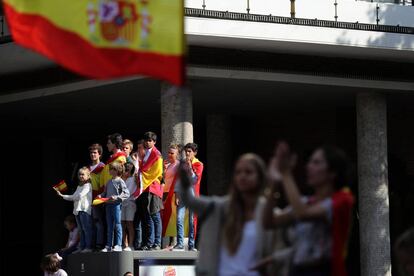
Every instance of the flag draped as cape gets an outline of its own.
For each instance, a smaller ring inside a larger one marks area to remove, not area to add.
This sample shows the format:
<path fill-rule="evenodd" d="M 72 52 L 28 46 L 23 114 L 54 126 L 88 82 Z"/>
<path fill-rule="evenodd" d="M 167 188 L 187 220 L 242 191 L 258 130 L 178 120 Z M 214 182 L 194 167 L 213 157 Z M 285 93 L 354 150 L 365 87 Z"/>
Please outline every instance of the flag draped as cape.
<path fill-rule="evenodd" d="M 99 181 L 100 185 L 99 190 L 102 192 L 107 183 L 112 177 L 109 172 L 109 165 L 112 163 L 117 162 L 122 164 L 122 165 L 126 163 L 126 155 L 124 152 L 120 151 L 111 156 L 109 160 L 106 163 L 100 174 Z"/>
<path fill-rule="evenodd" d="M 145 162 L 140 161 L 139 172 L 140 176 L 138 180 L 139 180 L 140 184 L 135 193 L 133 194 L 136 199 L 140 194 L 144 192 L 148 192 L 152 193 L 161 198 L 162 198 L 163 192 L 161 188 L 161 183 L 163 171 L 163 160 L 161 154 L 156 147 L 153 147 L 147 161 Z"/>

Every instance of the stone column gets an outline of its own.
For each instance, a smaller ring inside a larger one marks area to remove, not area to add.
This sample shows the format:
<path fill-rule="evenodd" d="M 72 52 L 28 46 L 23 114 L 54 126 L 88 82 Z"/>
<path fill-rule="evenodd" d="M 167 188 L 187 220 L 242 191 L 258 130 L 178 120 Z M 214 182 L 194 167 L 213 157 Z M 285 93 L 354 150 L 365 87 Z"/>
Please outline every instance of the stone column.
<path fill-rule="evenodd" d="M 391 275 L 389 215 L 388 178 L 387 149 L 387 113 L 386 98 L 383 94 L 371 92 L 358 94 L 356 99 L 357 121 L 358 174 L 359 188 L 360 243 L 361 269 L 361 276 L 385 276 Z"/>
<path fill-rule="evenodd" d="M 161 126 L 162 152 L 165 158 L 170 143 L 176 143 L 184 145 L 187 143 L 193 142 L 193 111 L 192 94 L 190 89 L 173 86 L 166 83 L 162 83 L 161 88 Z"/>
<path fill-rule="evenodd" d="M 61 140 L 49 138 L 42 141 L 42 178 L 43 182 L 42 186 L 43 208 L 43 227 L 42 232 L 43 252 L 46 253 L 54 252 L 58 249 L 64 247 L 67 241 L 67 231 L 64 229 L 63 224 L 64 218 L 68 215 L 72 213 L 73 207 L 73 202 L 68 202 L 57 196 L 56 192 L 52 188 L 52 186 L 65 178 L 65 164 L 66 160 L 65 153 L 65 142 Z M 74 191 L 68 191 L 63 194 L 67 194 Z M 65 179 L 68 185 L 70 185 L 68 181 L 69 179 Z"/>
<path fill-rule="evenodd" d="M 231 129 L 231 120 L 228 115 L 220 114 L 208 114 L 206 128 L 207 136 L 207 179 L 208 177 L 207 187 L 209 195 L 223 195 L 227 193 L 231 176 Z"/>
<path fill-rule="evenodd" d="M 167 158 L 168 147 L 172 143 L 182 144 L 183 146 L 188 143 L 193 142 L 193 111 L 192 94 L 190 89 L 173 86 L 166 83 L 161 83 L 161 127 L 162 151 L 164 158 Z M 173 245 L 176 243 L 175 238 L 171 239 L 165 236 L 162 241 L 163 248 L 168 245 Z M 185 246 L 189 243 L 186 237 L 184 241 Z"/>

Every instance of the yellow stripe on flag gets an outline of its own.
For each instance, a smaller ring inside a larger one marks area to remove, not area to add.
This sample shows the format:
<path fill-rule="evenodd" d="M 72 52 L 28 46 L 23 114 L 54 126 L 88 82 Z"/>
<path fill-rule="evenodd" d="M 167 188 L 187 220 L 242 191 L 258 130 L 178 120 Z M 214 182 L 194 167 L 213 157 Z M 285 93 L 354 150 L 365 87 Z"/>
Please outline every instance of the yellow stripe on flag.
<path fill-rule="evenodd" d="M 54 189 L 59 191 L 62 192 L 67 190 L 67 186 L 66 182 L 62 180 L 62 181 L 57 184 L 53 186 Z"/>
<path fill-rule="evenodd" d="M 183 0 L 159 0 L 155 1 L 119 0 L 74 0 L 70 1 L 64 0 L 3 0 L 20 13 L 42 16 L 60 29 L 75 33 L 97 47 L 110 48 L 122 48 L 145 52 L 172 55 L 183 55 L 185 50 L 184 44 L 183 23 L 184 14 Z"/>
<path fill-rule="evenodd" d="M 92 205 L 99 205 L 108 201 L 110 198 L 98 198 L 94 200 L 93 199 Z"/>

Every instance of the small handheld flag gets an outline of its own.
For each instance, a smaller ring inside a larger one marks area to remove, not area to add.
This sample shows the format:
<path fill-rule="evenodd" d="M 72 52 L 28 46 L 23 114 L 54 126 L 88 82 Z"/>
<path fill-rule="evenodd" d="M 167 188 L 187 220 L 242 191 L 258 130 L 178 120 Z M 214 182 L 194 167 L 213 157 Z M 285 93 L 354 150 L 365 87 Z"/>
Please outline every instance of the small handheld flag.
<path fill-rule="evenodd" d="M 106 202 L 110 200 L 112 198 L 96 198 L 98 199 L 94 199 L 92 205 L 99 205 Z"/>
<path fill-rule="evenodd" d="M 54 189 L 58 191 L 63 192 L 67 191 L 68 188 L 66 182 L 63 180 L 61 181 L 57 184 L 53 186 L 53 190 Z"/>

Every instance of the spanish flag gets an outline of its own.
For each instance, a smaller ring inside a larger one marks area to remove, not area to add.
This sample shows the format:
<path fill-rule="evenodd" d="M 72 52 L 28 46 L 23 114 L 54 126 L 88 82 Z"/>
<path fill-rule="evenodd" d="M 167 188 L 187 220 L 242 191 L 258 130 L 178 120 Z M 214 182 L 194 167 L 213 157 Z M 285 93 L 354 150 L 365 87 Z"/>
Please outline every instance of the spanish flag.
<path fill-rule="evenodd" d="M 150 155 L 149 156 L 147 161 L 145 162 L 140 161 L 139 174 L 140 188 L 133 194 L 134 198 L 138 198 L 141 193 L 145 192 L 149 192 L 161 198 L 162 198 L 163 194 L 161 187 L 161 182 L 163 175 L 163 160 L 161 154 L 156 147 L 153 147 Z"/>
<path fill-rule="evenodd" d="M 185 52 L 184 33 L 184 9 L 183 0 L 23 0 L 3 0 L 6 15 L 14 41 L 23 46 L 34 50 L 42 54 L 68 69 L 90 78 L 103 79 L 139 74 L 146 75 L 165 80 L 177 85 L 182 85 L 184 81 L 184 61 L 183 57 Z"/>
<path fill-rule="evenodd" d="M 99 205 L 108 201 L 109 200 L 111 199 L 109 198 L 96 198 L 98 199 L 94 199 L 92 203 L 92 205 Z"/>
<path fill-rule="evenodd" d="M 53 190 L 54 189 L 61 192 L 66 192 L 68 189 L 66 182 L 63 180 L 61 181 L 57 184 L 53 186 Z"/>
<path fill-rule="evenodd" d="M 99 194 L 103 192 L 103 187 L 100 186 L 100 175 L 103 170 L 105 166 L 105 164 L 101 163 L 99 163 L 97 167 L 92 171 L 90 172 L 90 176 L 92 187 L 93 196 L 94 198 Z"/>
<path fill-rule="evenodd" d="M 102 193 L 107 183 L 112 177 L 110 173 L 109 172 L 109 165 L 112 163 L 117 162 L 123 165 L 124 164 L 126 163 L 126 155 L 124 152 L 120 151 L 111 156 L 109 160 L 106 163 L 102 170 L 100 171 L 99 182 L 100 187 L 97 193 Z"/>

